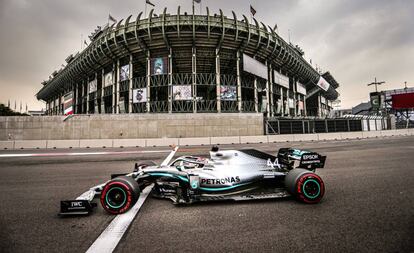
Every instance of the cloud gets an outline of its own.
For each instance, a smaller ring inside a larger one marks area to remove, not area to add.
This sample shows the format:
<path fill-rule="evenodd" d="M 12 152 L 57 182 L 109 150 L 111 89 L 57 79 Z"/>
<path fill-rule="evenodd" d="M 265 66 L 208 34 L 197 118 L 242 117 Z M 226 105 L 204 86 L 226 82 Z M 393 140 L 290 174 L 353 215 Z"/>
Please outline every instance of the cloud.
<path fill-rule="evenodd" d="M 373 88 L 364 86 L 376 77 L 387 82 L 383 89 L 402 87 L 404 81 L 414 85 L 414 75 L 411 69 L 414 64 L 414 34 L 412 30 L 414 26 L 414 1 L 389 0 L 285 0 L 275 1 L 254 0 L 250 1 L 242 0 L 202 0 L 202 11 L 205 15 L 205 6 L 209 5 L 210 13 L 218 13 L 219 8 L 223 9 L 226 16 L 232 16 L 231 11 L 234 10 L 239 18 L 244 14 L 249 16 L 249 4 L 253 5 L 257 11 L 256 18 L 271 26 L 278 24 L 278 31 L 287 41 L 290 33 L 291 41 L 304 49 L 306 60 L 310 59 L 324 70 L 329 70 L 340 84 L 341 99 L 344 107 L 350 107 L 363 100 L 368 100 L 368 92 Z M 71 1 L 45 0 L 0 0 L 0 31 L 2 35 L 0 39 L 0 102 L 5 102 L 9 99 L 27 101 L 30 108 L 39 108 L 43 105 L 35 99 L 34 95 L 41 87 L 41 81 L 47 78 L 54 70 L 59 69 L 68 55 L 79 50 L 81 46 L 81 33 L 85 39 L 96 26 L 105 24 L 109 13 L 117 19 L 125 18 L 131 14 L 135 16 L 145 9 L 143 1 L 130 0 L 124 1 L 75 0 Z M 160 14 L 166 6 L 171 14 L 176 14 L 178 4 L 182 6 L 181 11 L 191 12 L 191 1 L 180 0 L 170 1 L 153 0 L 156 12 Z M 196 13 L 201 5 L 196 5 Z"/>

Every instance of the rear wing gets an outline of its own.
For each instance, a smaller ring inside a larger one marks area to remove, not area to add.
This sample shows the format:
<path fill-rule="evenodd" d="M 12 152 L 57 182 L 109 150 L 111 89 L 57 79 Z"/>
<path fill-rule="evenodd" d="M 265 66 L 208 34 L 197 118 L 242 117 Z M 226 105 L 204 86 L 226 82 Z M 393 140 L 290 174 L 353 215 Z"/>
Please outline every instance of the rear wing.
<path fill-rule="evenodd" d="M 314 170 L 317 168 L 323 168 L 326 160 L 326 156 L 323 156 L 315 152 L 308 151 L 296 149 L 286 148 L 279 149 L 277 157 L 279 162 L 286 165 L 293 170 L 294 167 L 307 169 Z M 299 161 L 299 164 L 295 166 L 295 162 L 296 160 L 296 165 Z"/>

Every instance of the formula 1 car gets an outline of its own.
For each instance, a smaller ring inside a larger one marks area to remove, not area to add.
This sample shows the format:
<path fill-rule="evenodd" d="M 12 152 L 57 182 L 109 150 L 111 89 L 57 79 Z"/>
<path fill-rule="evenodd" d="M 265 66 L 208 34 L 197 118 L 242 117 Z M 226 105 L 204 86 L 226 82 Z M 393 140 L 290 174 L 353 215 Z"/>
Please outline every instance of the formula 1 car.
<path fill-rule="evenodd" d="M 81 195 L 75 200 L 69 200 L 61 201 L 61 210 L 60 215 L 76 215 L 89 214 L 97 204 L 92 202 L 94 198 L 100 196 L 100 201 L 104 209 L 111 214 L 119 214 L 127 212 L 137 201 L 141 191 L 149 185 L 153 185 L 152 193 L 154 197 L 171 199 L 175 204 L 187 204 L 204 201 L 229 200 L 245 200 L 275 198 L 293 196 L 302 202 L 312 204 L 320 202 L 325 192 L 325 187 L 321 177 L 314 173 L 317 168 L 324 168 L 326 157 L 314 152 L 285 148 L 279 149 L 277 157 L 254 149 L 236 150 L 220 150 L 215 145 L 210 152 L 210 158 L 194 156 L 180 156 L 170 163 L 179 147 L 175 147 L 160 166 L 150 166 L 142 164 L 136 164 L 133 173 L 121 175 L 113 175 L 110 181 L 93 187 Z"/>

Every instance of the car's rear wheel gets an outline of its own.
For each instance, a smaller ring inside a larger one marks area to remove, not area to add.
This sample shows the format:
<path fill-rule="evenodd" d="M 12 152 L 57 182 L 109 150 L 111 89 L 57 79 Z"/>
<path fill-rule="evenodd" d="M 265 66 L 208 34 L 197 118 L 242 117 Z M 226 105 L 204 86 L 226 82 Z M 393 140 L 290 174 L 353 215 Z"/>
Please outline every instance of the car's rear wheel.
<path fill-rule="evenodd" d="M 134 205 L 138 199 L 140 191 L 138 183 L 132 178 L 127 176 L 121 176 L 109 181 L 104 187 L 100 199 L 102 205 L 104 209 L 108 212 L 112 214 L 119 214 L 124 213 L 130 209 Z"/>
<path fill-rule="evenodd" d="M 285 184 L 289 192 L 293 195 L 300 201 L 306 203 L 312 204 L 319 203 L 324 196 L 325 188 L 324 182 L 322 180 L 318 175 L 310 171 L 303 169 L 292 169 L 287 175 L 285 179 Z"/>

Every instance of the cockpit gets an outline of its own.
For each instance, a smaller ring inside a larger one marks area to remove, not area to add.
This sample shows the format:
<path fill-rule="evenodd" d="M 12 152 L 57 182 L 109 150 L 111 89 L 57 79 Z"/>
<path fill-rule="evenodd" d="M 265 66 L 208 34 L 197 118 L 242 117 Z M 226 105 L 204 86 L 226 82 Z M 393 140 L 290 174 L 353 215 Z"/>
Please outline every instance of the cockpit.
<path fill-rule="evenodd" d="M 206 164 L 209 161 L 205 158 L 197 157 L 179 157 L 170 164 L 170 166 L 172 166 L 176 168 L 180 171 L 185 170 L 196 169 L 203 168 Z"/>

